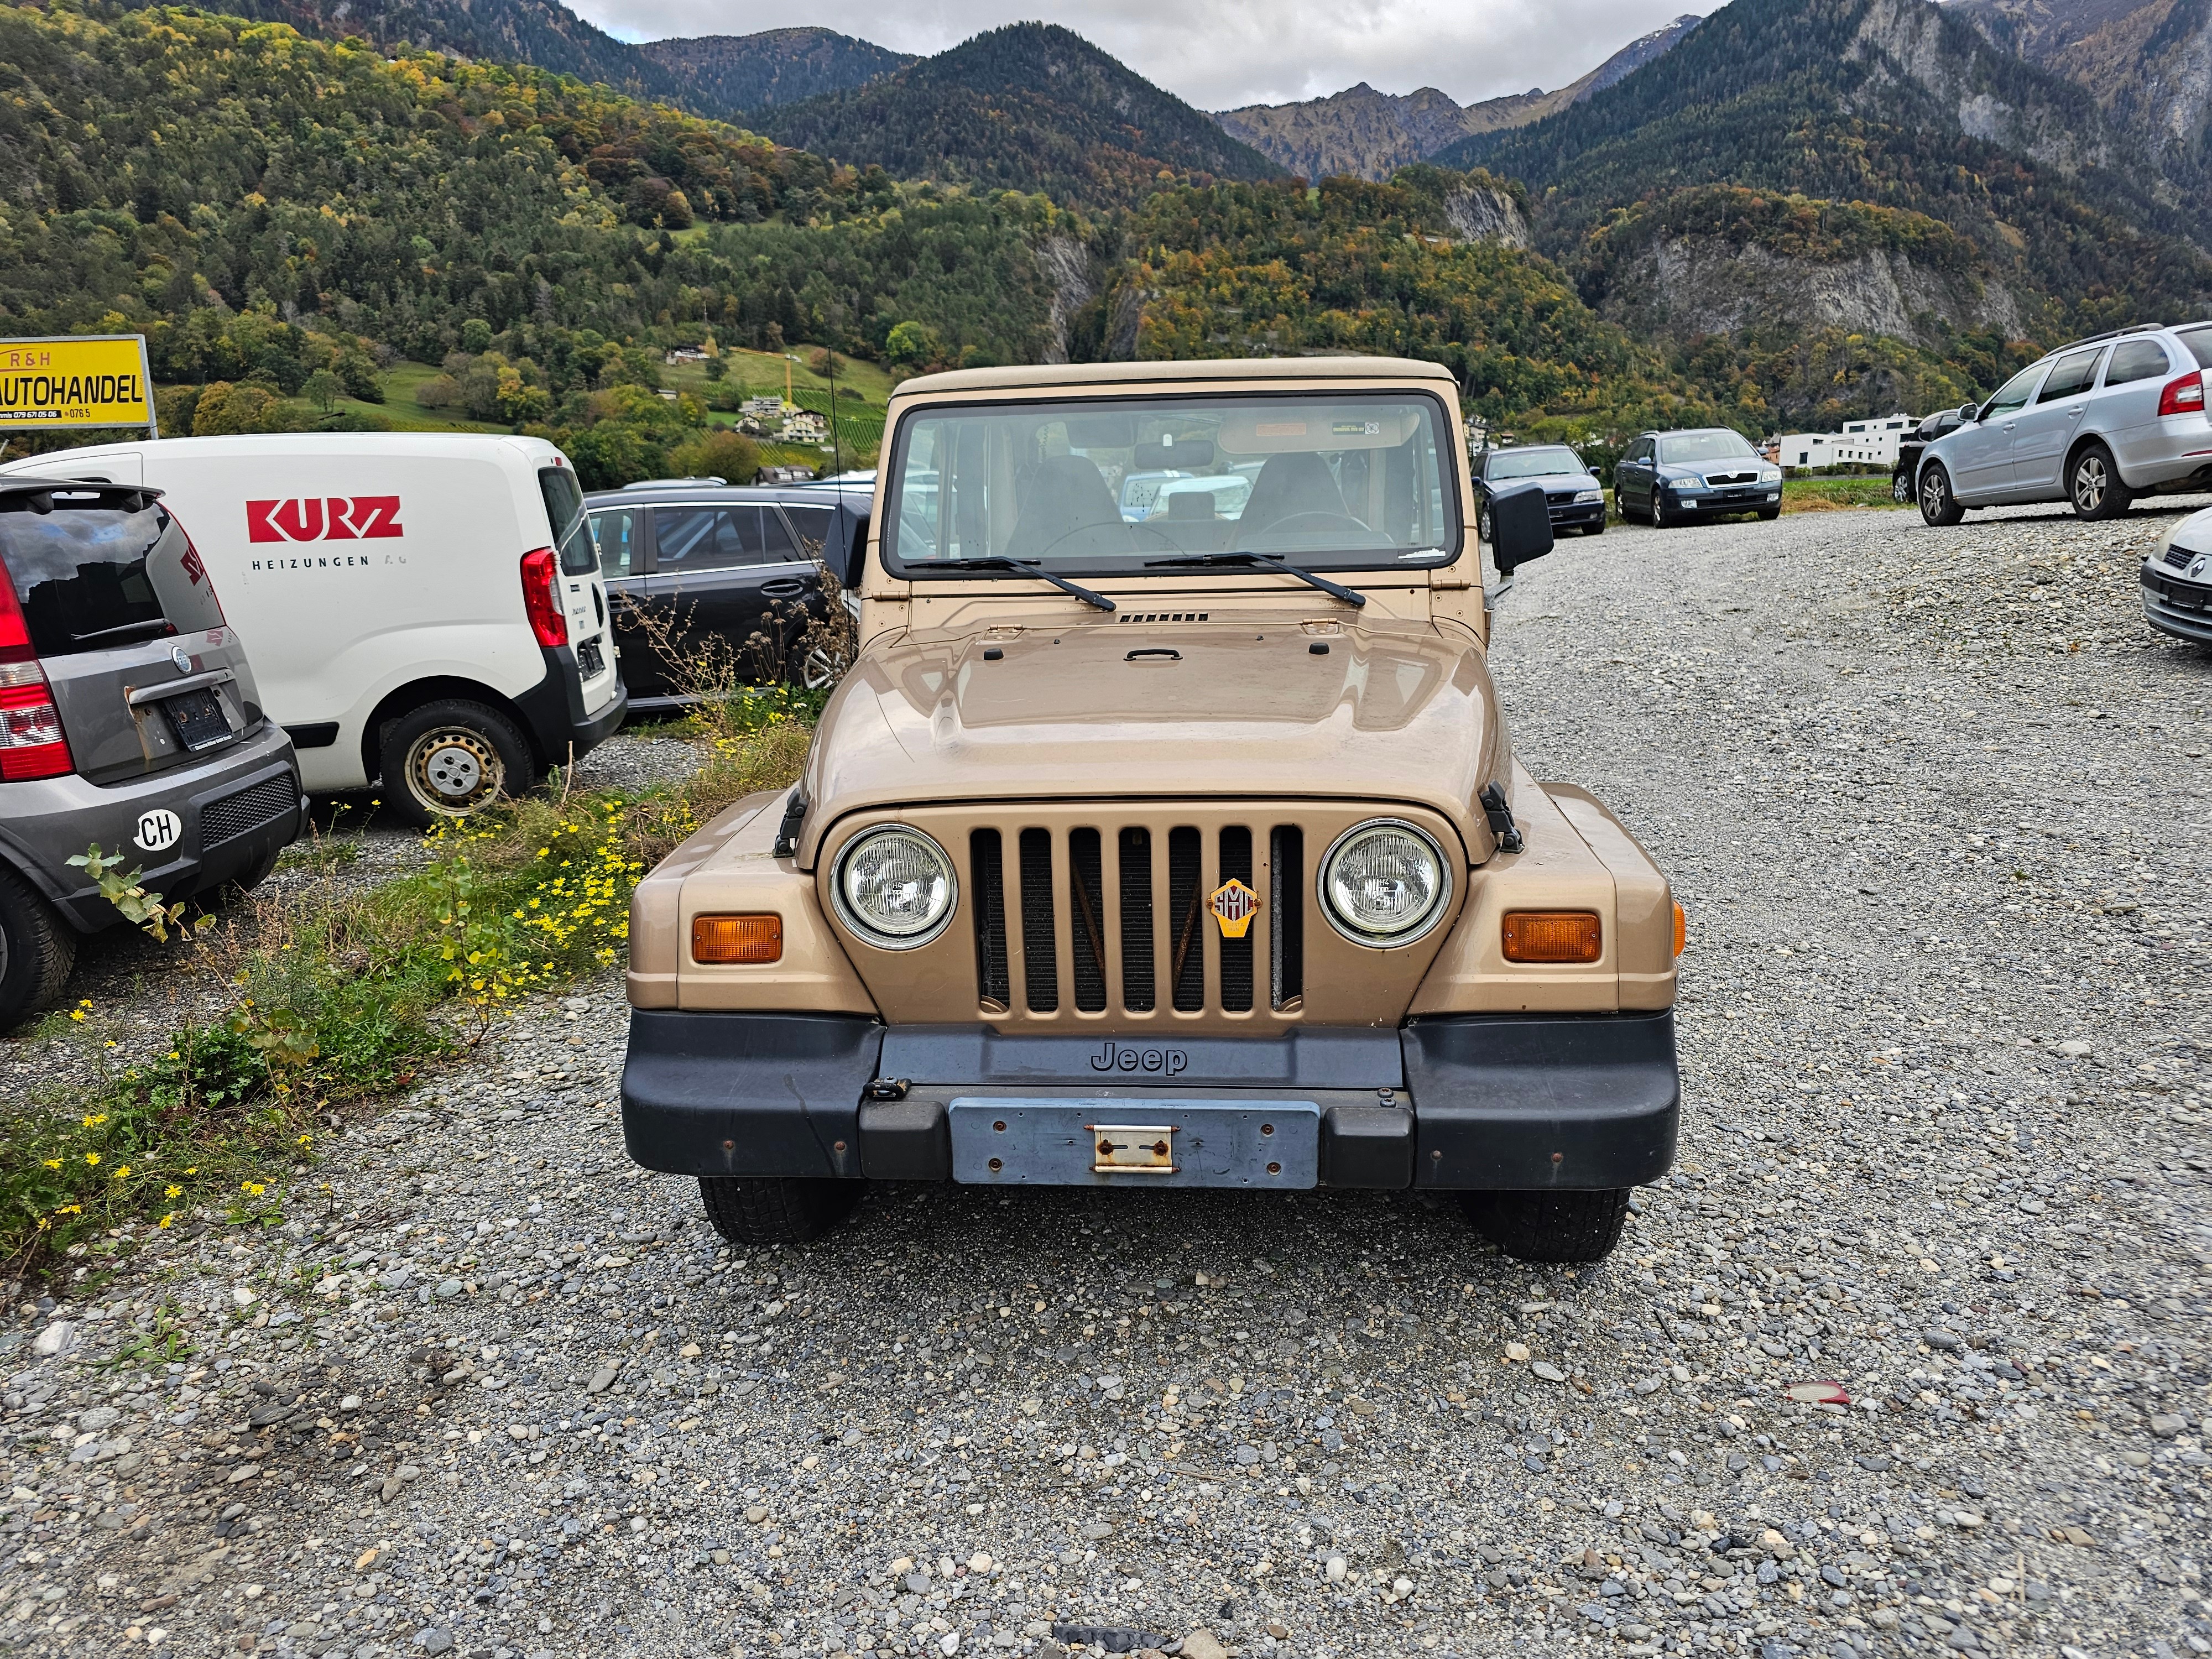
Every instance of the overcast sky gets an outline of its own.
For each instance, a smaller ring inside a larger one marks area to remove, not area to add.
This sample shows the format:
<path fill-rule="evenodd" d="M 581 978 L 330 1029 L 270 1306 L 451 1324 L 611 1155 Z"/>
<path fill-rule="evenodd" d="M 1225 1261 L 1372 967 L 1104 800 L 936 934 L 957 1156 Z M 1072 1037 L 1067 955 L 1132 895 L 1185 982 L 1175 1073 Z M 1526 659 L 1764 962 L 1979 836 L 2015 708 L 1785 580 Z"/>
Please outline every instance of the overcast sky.
<path fill-rule="evenodd" d="M 1575 79 L 1631 40 L 1687 10 L 1712 9 L 1674 0 L 1494 0 L 1489 4 L 1437 3 L 1435 0 L 1370 0 L 1326 6 L 1280 0 L 917 0 L 894 13 L 856 0 L 769 0 L 742 9 L 715 0 L 569 0 L 584 16 L 626 40 L 756 31 L 798 25 L 823 26 L 909 53 L 933 53 L 991 27 L 1037 16 L 1073 28 L 1168 90 L 1206 110 L 1323 96 L 1362 81 L 1393 94 L 1434 85 L 1463 103 L 1537 87 L 1554 88 Z"/>

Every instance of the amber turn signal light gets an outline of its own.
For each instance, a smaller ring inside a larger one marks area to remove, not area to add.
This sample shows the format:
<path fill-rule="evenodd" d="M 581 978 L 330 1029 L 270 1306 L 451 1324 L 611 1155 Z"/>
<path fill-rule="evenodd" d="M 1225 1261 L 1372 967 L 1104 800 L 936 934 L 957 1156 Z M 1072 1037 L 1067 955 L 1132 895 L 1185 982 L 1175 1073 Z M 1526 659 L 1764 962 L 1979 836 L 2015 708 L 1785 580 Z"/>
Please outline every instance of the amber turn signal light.
<path fill-rule="evenodd" d="M 1506 960 L 1517 962 L 1590 963 L 1601 959 L 1602 943 L 1601 919 L 1595 912 L 1508 912 L 1502 924 L 1502 949 Z"/>
<path fill-rule="evenodd" d="M 1674 922 L 1673 949 L 1674 956 L 1678 957 L 1685 952 L 1686 943 L 1686 918 L 1684 908 L 1678 901 L 1673 904 Z"/>
<path fill-rule="evenodd" d="M 734 915 L 702 915 L 694 918 L 691 931 L 691 955 L 696 963 L 710 965 L 773 963 L 781 960 L 783 942 L 781 917 L 775 914 L 741 914 Z"/>

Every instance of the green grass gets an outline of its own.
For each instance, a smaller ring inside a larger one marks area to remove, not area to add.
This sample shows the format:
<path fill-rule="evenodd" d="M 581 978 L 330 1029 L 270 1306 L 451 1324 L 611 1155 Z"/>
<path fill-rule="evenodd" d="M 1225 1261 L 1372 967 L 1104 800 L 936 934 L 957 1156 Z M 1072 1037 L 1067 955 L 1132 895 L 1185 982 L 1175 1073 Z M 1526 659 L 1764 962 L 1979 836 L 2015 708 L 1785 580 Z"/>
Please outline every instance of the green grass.
<path fill-rule="evenodd" d="M 14 1274 L 49 1269 L 59 1260 L 128 1250 L 135 1236 L 184 1220 L 258 1227 L 282 1222 L 283 1187 L 308 1168 L 318 1134 L 344 1114 L 406 1087 L 419 1073 L 475 1044 L 496 1007 L 617 965 L 626 955 L 629 896 L 637 879 L 678 842 L 738 796 L 795 779 L 817 701 L 800 695 L 731 698 L 691 718 L 707 737 L 707 763 L 684 783 L 637 793 L 536 794 L 437 836 L 428 866 L 368 890 L 343 891 L 330 879 L 271 891 L 179 942 L 171 975 L 225 991 L 228 1004 L 211 1018 L 187 1019 L 146 1058 L 117 1066 L 105 1057 L 131 1030 L 86 1000 L 51 1026 L 82 1045 L 96 1078 L 0 1104 L 0 1266 Z"/>
<path fill-rule="evenodd" d="M 1900 506 L 1893 501 L 1891 478 L 1887 473 L 1876 476 L 1849 476 L 1815 477 L 1785 477 L 1783 487 L 1783 510 L 1785 514 L 1820 511 L 1878 508 L 1889 509 Z"/>

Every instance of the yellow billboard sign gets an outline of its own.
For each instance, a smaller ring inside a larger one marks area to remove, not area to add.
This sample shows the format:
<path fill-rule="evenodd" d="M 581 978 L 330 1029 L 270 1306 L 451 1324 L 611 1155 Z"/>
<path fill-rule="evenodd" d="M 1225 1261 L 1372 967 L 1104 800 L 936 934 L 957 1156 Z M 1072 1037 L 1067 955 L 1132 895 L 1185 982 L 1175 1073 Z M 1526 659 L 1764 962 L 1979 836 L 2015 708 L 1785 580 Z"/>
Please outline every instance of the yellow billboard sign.
<path fill-rule="evenodd" d="M 0 431 L 11 428 L 47 430 L 115 427 L 155 427 L 152 391 L 143 337 L 125 336 L 0 340 Z"/>

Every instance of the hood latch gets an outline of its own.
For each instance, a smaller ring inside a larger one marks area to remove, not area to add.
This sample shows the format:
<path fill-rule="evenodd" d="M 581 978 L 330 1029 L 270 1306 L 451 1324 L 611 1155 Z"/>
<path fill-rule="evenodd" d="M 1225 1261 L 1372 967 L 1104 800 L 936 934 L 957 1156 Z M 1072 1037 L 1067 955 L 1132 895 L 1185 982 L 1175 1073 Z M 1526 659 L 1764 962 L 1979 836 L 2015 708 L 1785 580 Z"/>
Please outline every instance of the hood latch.
<path fill-rule="evenodd" d="M 779 828 L 772 848 L 772 856 L 780 859 L 795 857 L 798 848 L 797 839 L 807 811 L 807 805 L 801 788 L 794 787 L 787 800 Z"/>
<path fill-rule="evenodd" d="M 1518 854 L 1523 850 L 1523 839 L 1518 830 L 1504 791 L 1499 784 L 1492 782 L 1485 786 L 1479 796 L 1490 827 L 1501 851 L 1510 854 Z"/>

